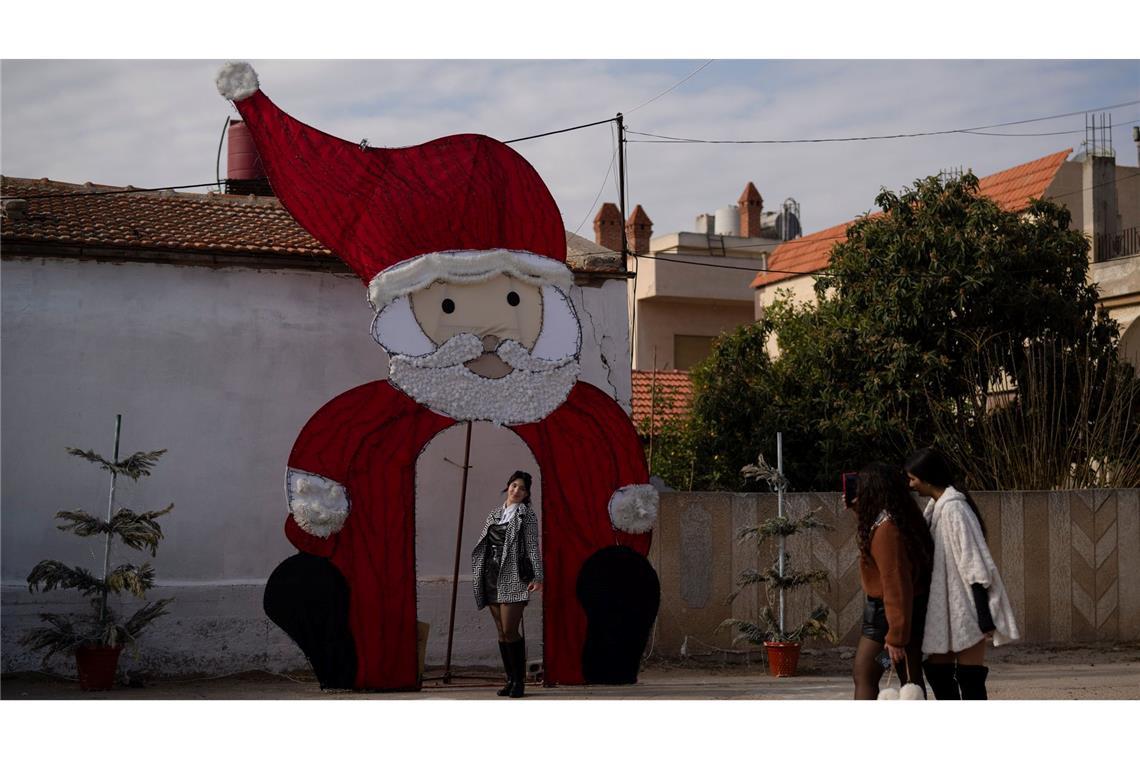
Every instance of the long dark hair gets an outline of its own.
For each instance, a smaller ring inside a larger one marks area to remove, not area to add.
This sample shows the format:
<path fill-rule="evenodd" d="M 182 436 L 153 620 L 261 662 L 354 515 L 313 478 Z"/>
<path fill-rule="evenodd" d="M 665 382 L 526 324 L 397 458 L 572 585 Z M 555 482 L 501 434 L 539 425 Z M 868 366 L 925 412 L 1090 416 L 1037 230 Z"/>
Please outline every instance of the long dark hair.
<path fill-rule="evenodd" d="M 923 573 L 929 573 L 933 558 L 934 544 L 929 528 L 921 512 L 909 492 L 905 473 L 900 469 L 878 462 L 866 465 L 859 473 L 856 500 L 853 506 L 857 516 L 857 536 L 859 549 L 864 558 L 871 558 L 870 549 L 872 529 L 880 513 L 885 511 L 898 528 L 910 560 Z"/>
<path fill-rule="evenodd" d="M 987 537 L 986 526 L 979 509 L 971 494 L 962 486 L 956 483 L 950 463 L 937 449 L 927 447 L 918 450 L 909 455 L 904 464 L 904 470 L 930 485 L 943 489 L 952 486 L 957 490 L 962 493 L 974 514 L 982 531 L 983 537 Z"/>
<path fill-rule="evenodd" d="M 526 489 L 527 494 L 522 503 L 526 504 L 527 506 L 531 506 L 531 491 L 532 477 L 529 473 L 522 471 L 515 471 L 507 481 L 507 485 L 503 490 L 504 494 L 514 480 L 522 480 Z"/>

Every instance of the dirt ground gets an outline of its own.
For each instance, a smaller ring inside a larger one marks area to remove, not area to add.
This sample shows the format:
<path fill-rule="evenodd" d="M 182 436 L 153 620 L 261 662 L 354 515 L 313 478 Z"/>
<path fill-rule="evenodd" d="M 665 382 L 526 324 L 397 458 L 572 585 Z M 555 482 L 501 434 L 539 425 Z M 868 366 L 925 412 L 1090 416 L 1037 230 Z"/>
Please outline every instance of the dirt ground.
<path fill-rule="evenodd" d="M 772 678 L 760 660 L 745 661 L 740 655 L 717 655 L 676 660 L 653 660 L 646 663 L 639 683 L 631 686 L 531 686 L 527 695 L 537 699 L 733 700 L 738 699 L 848 700 L 851 696 L 850 671 L 853 649 L 804 650 L 796 678 Z M 500 675 L 492 670 L 461 670 L 448 686 L 439 681 L 440 672 L 429 669 L 423 690 L 416 692 L 322 692 L 310 672 L 276 674 L 260 671 L 213 676 L 151 679 L 131 674 L 128 681 L 107 692 L 82 692 L 74 680 L 42 673 L 5 674 L 0 681 L 0 698 L 7 700 L 221 700 L 494 699 Z M 988 685 L 991 700 L 1140 699 L 1140 641 L 1076 646 L 1044 646 L 1022 645 L 990 650 L 986 660 L 992 671 Z"/>

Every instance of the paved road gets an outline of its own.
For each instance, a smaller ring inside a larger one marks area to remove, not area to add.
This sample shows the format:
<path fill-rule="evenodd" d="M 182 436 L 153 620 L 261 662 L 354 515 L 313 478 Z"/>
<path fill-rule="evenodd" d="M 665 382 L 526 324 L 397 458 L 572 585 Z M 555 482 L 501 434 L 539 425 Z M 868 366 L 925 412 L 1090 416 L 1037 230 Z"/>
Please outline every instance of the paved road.
<path fill-rule="evenodd" d="M 73 681 L 34 674 L 6 676 L 0 682 L 0 695 L 4 700 L 75 699 L 110 700 L 290 700 L 303 699 L 340 700 L 384 699 L 391 700 L 465 700 L 496 699 L 493 684 L 467 681 L 451 686 L 429 686 L 418 692 L 384 693 L 322 693 L 313 681 L 265 673 L 254 672 L 222 678 L 155 681 L 141 688 L 121 687 L 109 692 L 81 692 Z M 777 679 L 767 675 L 757 666 L 705 668 L 660 666 L 646 669 L 639 684 L 620 687 L 587 686 L 528 689 L 528 696 L 537 700 L 850 700 L 852 690 L 848 676 L 834 672 Z M 994 700 L 1099 699 L 1125 700 L 1140 699 L 1140 661 L 1130 654 L 1125 657 L 1097 657 L 1095 662 L 994 662 L 989 684 L 990 696 Z"/>

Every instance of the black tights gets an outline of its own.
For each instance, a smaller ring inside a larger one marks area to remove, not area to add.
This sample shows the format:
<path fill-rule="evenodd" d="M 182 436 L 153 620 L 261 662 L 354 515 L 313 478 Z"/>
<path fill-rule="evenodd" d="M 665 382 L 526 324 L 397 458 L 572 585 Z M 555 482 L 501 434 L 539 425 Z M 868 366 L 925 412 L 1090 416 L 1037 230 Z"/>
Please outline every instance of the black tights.
<path fill-rule="evenodd" d="M 499 641 L 506 643 L 517 641 L 521 639 L 520 627 L 526 603 L 515 603 L 487 604 L 494 620 Z"/>
<path fill-rule="evenodd" d="M 879 693 L 879 682 L 885 670 L 875 659 L 885 649 L 884 644 L 876 641 L 865 636 L 861 636 L 858 642 L 854 659 L 853 674 L 856 700 L 876 700 Z M 896 664 L 896 672 L 902 685 L 912 681 L 925 690 L 922 673 L 922 660 L 921 643 L 913 643 L 906 648 L 907 659 Z M 908 677 L 906 662 L 910 664 Z"/>

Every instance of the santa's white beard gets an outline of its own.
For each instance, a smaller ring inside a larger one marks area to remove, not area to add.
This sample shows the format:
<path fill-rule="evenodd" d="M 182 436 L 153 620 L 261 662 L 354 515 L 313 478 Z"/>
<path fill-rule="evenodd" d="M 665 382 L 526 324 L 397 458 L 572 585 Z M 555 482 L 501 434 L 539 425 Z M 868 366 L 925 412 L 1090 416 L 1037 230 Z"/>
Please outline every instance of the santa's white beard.
<path fill-rule="evenodd" d="M 497 355 L 515 370 L 502 378 L 492 379 L 479 376 L 462 365 L 484 353 L 479 337 L 466 333 L 455 336 L 432 352 L 422 356 L 390 355 L 389 381 L 425 407 L 457 420 L 484 420 L 500 424 L 521 424 L 544 419 L 566 400 L 578 377 L 580 365 L 574 355 L 558 361 L 535 358 L 519 343 L 509 340 L 498 347 Z"/>

